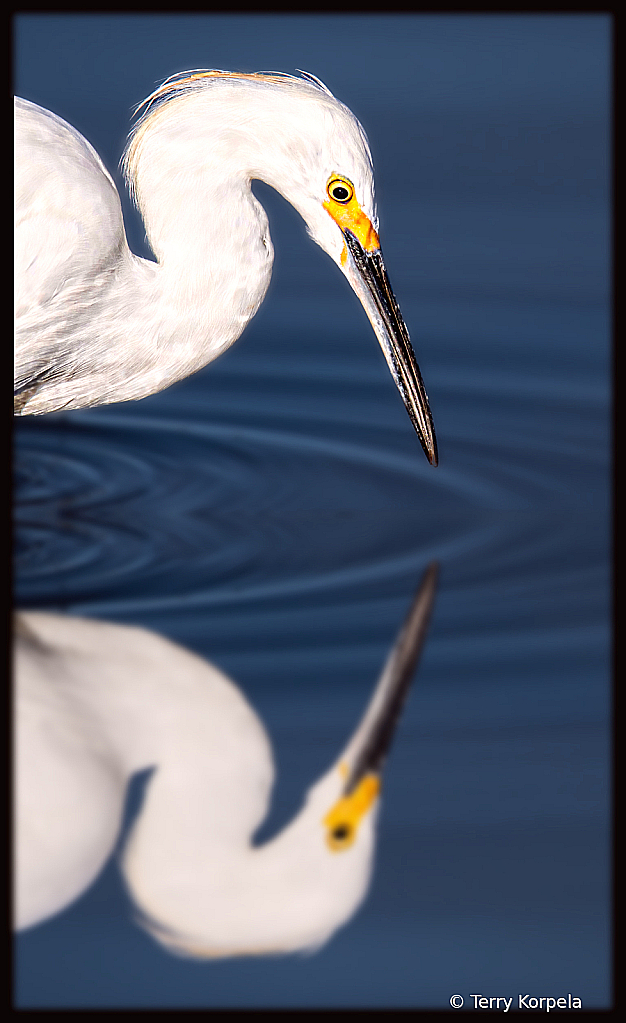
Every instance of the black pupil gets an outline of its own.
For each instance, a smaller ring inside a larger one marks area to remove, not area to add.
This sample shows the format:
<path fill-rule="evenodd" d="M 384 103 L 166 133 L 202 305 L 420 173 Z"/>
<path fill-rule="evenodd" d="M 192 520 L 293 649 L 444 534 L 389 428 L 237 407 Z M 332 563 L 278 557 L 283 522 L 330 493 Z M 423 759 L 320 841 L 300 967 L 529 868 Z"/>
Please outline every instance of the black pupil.
<path fill-rule="evenodd" d="M 336 200 L 341 201 L 346 201 L 349 197 L 349 193 L 348 189 L 344 186 L 339 185 L 333 188 L 333 195 Z"/>
<path fill-rule="evenodd" d="M 338 840 L 342 840 L 348 837 L 349 831 L 348 826 L 342 825 L 334 829 L 333 833 L 333 837 Z"/>

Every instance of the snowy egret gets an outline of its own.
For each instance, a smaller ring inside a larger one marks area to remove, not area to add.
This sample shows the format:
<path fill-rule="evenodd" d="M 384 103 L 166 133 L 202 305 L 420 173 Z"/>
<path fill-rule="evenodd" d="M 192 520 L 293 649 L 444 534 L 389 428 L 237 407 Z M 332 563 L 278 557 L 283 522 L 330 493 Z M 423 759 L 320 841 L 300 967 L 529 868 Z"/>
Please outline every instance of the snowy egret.
<path fill-rule="evenodd" d="M 118 838 L 127 781 L 134 772 L 154 766 L 143 804 L 122 855 L 123 874 L 144 926 L 169 950 L 197 957 L 253 955 L 318 947 L 352 916 L 366 894 L 372 867 L 381 770 L 424 640 L 436 588 L 437 564 L 429 565 L 362 720 L 335 764 L 309 791 L 303 808 L 285 829 L 264 844 L 254 846 L 251 839 L 266 813 L 273 776 L 271 747 L 261 722 L 236 686 L 208 662 L 151 632 L 104 622 L 33 612 L 18 615 L 16 633 L 17 754 L 16 833 L 16 924 L 22 929 L 59 912 L 85 891 L 109 857 Z"/>
<path fill-rule="evenodd" d="M 126 179 L 144 220 L 147 237 L 158 262 L 136 257 L 127 246 L 118 191 L 98 155 L 79 132 L 56 115 L 28 101 L 16 99 L 16 265 L 17 271 L 15 412 L 36 414 L 145 397 L 202 368 L 235 341 L 258 309 L 269 284 L 274 256 L 266 213 L 251 192 L 251 179 L 259 178 L 280 192 L 304 218 L 309 234 L 342 269 L 366 310 L 430 464 L 437 465 L 437 448 L 428 399 L 403 319 L 389 282 L 379 243 L 371 157 L 365 132 L 353 114 L 314 75 L 248 74 L 212 70 L 189 72 L 169 78 L 141 105 L 147 107 L 132 131 L 123 162 Z"/>

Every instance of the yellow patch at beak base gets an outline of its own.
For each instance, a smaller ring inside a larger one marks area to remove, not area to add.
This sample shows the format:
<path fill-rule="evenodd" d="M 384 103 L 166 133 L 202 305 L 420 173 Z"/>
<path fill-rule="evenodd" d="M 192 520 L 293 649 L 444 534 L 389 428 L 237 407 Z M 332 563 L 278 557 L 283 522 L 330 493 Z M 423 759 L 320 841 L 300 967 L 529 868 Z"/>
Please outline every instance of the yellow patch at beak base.
<path fill-rule="evenodd" d="M 349 230 L 353 233 L 365 251 L 371 252 L 380 248 L 379 238 L 369 219 L 363 212 L 354 194 L 348 202 L 340 202 L 334 199 L 329 195 L 327 200 L 323 203 L 324 207 L 342 231 Z M 334 174 L 329 181 L 333 182 L 338 178 Z M 353 193 L 351 182 L 350 187 Z"/>
<path fill-rule="evenodd" d="M 332 851 L 341 851 L 353 844 L 361 819 L 370 808 L 377 797 L 380 790 L 380 780 L 378 776 L 372 773 L 365 775 L 353 791 L 345 796 L 341 797 L 324 819 L 323 822 L 327 829 L 327 842 Z"/>

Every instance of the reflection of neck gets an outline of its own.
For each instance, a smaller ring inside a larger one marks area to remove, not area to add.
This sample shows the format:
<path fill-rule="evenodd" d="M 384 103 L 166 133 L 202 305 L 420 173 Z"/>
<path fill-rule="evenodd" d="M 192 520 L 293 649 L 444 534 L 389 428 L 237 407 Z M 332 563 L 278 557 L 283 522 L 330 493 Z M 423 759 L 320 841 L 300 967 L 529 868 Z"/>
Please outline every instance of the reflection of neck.
<path fill-rule="evenodd" d="M 323 820 L 342 792 L 345 778 L 335 766 L 310 791 L 304 808 L 276 838 L 257 848 L 250 841 L 266 815 L 273 776 L 271 751 L 264 728 L 237 687 L 214 667 L 189 652 L 143 630 L 61 616 L 29 612 L 19 644 L 20 753 L 25 764 L 18 772 L 27 835 L 35 828 L 35 846 L 25 842 L 27 865 L 21 881 L 31 897 L 33 877 L 52 895 L 48 901 L 31 900 L 27 923 L 35 923 L 69 904 L 94 880 L 118 839 L 123 798 L 130 776 L 153 766 L 144 801 L 124 851 L 123 870 L 137 907 L 160 928 L 169 928 L 180 937 L 169 941 L 181 949 L 223 955 L 304 948 L 322 943 L 356 908 L 366 892 L 374 843 L 373 813 L 361 821 L 358 843 L 338 855 L 328 849 Z M 50 832 L 42 843 L 41 821 L 49 822 Z"/>
<path fill-rule="evenodd" d="M 212 807 L 200 803 L 212 803 L 205 786 L 198 788 L 195 776 L 191 791 L 186 787 L 183 799 L 175 775 L 166 767 L 155 772 L 143 810 L 125 850 L 123 868 L 132 896 L 145 917 L 146 926 L 157 938 L 179 950 L 206 956 L 221 956 L 285 952 L 319 946 L 353 913 L 365 894 L 369 878 L 373 836 L 367 829 L 357 855 L 343 863 L 325 847 L 320 800 L 314 800 L 273 840 L 260 847 L 250 847 L 249 836 L 230 834 L 222 828 L 227 812 L 222 791 Z M 322 802 L 326 808 L 330 800 L 327 794 Z M 208 837 L 213 828 L 219 839 Z"/>

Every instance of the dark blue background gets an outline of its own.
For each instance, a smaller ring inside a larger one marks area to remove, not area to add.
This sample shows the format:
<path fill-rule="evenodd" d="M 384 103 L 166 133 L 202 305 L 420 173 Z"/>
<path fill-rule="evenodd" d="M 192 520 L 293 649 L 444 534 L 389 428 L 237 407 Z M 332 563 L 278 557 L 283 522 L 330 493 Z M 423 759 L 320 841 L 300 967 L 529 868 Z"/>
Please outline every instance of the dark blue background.
<path fill-rule="evenodd" d="M 368 133 L 375 162 L 381 231 L 388 270 L 415 345 L 431 401 L 439 442 L 440 468 L 428 467 L 365 317 L 337 268 L 307 238 L 298 215 L 265 185 L 253 185 L 269 214 L 276 255 L 273 283 L 258 316 L 231 350 L 196 376 L 141 402 L 18 422 L 18 604 L 147 625 L 208 656 L 235 677 L 266 722 L 275 745 L 279 777 L 266 835 L 296 812 L 305 788 L 327 768 L 356 721 L 422 570 L 433 556 L 443 568 L 430 639 L 388 768 L 375 876 L 369 898 L 355 919 L 314 957 L 198 963 L 171 958 L 136 927 L 114 864 L 73 908 L 17 938 L 16 995 L 20 1007 L 447 1006 L 451 994 L 514 995 L 578 995 L 585 1007 L 609 1005 L 608 741 L 609 499 L 609 140 L 610 22 L 607 16 L 299 16 L 21 15 L 15 22 L 15 91 L 61 115 L 83 132 L 115 174 L 133 108 L 167 75 L 190 68 L 311 71 L 354 110 Z M 131 247 L 146 256 L 142 229 L 118 177 Z"/>

